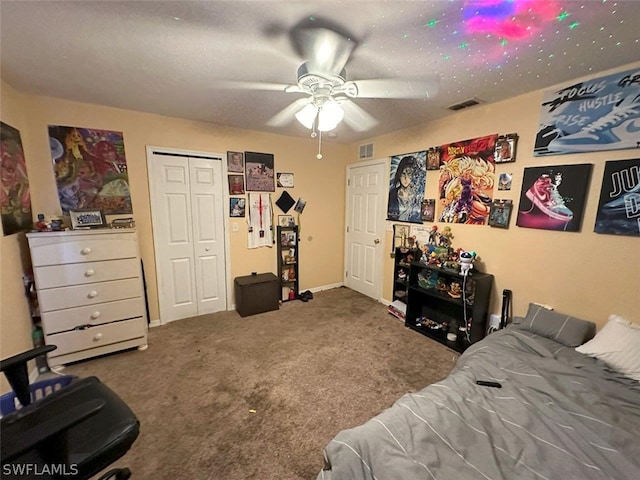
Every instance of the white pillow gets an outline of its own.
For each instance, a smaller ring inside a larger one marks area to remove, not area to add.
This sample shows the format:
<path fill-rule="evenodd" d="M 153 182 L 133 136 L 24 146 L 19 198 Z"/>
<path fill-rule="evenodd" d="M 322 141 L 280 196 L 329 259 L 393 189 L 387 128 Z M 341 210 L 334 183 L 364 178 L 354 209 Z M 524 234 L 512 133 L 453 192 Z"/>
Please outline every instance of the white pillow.
<path fill-rule="evenodd" d="M 632 323 L 617 315 L 610 315 L 608 322 L 596 335 L 593 339 L 574 349 L 577 351 L 600 359 L 617 371 L 635 380 L 640 382 L 640 325 Z"/>

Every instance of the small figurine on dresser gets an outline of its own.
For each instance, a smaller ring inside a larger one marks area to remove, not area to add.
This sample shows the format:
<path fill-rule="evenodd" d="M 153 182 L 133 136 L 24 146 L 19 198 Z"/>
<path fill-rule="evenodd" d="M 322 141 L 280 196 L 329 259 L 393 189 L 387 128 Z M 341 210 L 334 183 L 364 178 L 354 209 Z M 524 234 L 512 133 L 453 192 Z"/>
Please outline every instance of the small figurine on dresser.
<path fill-rule="evenodd" d="M 45 231 L 49 231 L 51 230 L 49 225 L 45 222 L 45 218 L 44 214 L 40 213 L 38 214 L 37 215 L 37 221 L 35 225 L 37 231 L 43 232 Z"/>
<path fill-rule="evenodd" d="M 62 220 L 58 218 L 54 218 L 50 220 L 50 230 L 53 231 L 63 231 L 64 229 L 64 225 Z"/>

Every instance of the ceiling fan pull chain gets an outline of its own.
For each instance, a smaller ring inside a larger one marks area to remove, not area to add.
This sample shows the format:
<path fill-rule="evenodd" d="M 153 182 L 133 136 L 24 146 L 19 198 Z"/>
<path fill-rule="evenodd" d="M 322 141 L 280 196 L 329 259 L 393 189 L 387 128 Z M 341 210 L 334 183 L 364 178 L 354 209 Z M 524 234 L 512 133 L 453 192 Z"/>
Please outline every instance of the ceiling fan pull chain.
<path fill-rule="evenodd" d="M 316 157 L 319 160 L 323 158 L 323 156 L 321 152 L 322 131 L 320 131 L 318 136 L 319 140 L 318 146 L 319 145 L 318 149 L 318 153 Z"/>

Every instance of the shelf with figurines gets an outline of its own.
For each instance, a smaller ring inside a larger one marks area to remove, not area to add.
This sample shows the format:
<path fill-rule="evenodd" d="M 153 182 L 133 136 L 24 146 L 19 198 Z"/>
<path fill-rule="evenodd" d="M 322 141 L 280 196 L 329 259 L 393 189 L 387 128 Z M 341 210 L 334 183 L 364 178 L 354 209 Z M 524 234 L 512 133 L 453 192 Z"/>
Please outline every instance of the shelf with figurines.
<path fill-rule="evenodd" d="M 443 343 L 460 352 L 476 341 L 484 337 L 491 291 L 493 283 L 493 276 L 478 270 L 473 265 L 480 262 L 477 253 L 459 248 L 455 249 L 451 245 L 453 237 L 450 227 L 445 226 L 441 233 L 434 224 L 429 236 L 429 242 L 421 247 L 421 257 L 411 262 L 409 271 L 405 325 L 415 330 Z"/>

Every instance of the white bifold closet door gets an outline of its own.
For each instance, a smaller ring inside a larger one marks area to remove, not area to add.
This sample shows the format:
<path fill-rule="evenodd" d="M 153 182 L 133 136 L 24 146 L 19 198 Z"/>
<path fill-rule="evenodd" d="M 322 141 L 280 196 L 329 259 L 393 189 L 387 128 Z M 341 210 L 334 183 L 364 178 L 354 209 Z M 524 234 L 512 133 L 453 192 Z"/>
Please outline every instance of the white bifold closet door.
<path fill-rule="evenodd" d="M 161 323 L 218 311 L 226 310 L 226 285 L 224 229 L 224 191 L 222 159 L 169 154 L 153 151 L 148 157 L 152 218 Z"/>

